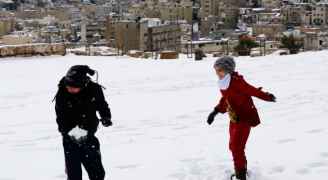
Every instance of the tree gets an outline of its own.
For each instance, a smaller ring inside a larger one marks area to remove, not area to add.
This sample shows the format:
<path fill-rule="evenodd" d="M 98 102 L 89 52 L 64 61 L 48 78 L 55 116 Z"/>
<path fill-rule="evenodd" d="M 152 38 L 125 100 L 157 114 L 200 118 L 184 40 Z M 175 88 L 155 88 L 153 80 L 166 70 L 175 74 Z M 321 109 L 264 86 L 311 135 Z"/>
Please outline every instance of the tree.
<path fill-rule="evenodd" d="M 292 35 L 288 36 L 284 35 L 281 40 L 281 48 L 287 48 L 290 52 L 292 54 L 297 54 L 302 47 L 303 47 L 303 43 L 299 40 L 297 39 Z"/>
<path fill-rule="evenodd" d="M 257 47 L 259 47 L 259 44 L 249 36 L 245 35 L 243 35 L 239 37 L 239 41 L 238 45 L 234 48 L 237 53 L 241 56 L 246 56 L 250 55 L 251 49 Z"/>

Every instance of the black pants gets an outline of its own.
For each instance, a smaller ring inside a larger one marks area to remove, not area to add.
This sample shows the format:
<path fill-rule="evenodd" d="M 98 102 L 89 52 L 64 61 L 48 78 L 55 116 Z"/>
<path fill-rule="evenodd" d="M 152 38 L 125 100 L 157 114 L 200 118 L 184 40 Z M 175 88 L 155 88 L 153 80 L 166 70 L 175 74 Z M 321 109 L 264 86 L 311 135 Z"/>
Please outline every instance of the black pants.
<path fill-rule="evenodd" d="M 78 142 L 74 140 L 68 136 L 63 136 L 63 143 L 65 155 L 66 172 L 67 174 L 68 180 L 82 180 L 82 169 L 81 165 L 83 165 L 87 172 L 90 180 L 104 180 L 105 172 L 101 160 L 100 145 L 98 139 L 94 136 L 89 136 L 82 140 L 83 141 Z"/>

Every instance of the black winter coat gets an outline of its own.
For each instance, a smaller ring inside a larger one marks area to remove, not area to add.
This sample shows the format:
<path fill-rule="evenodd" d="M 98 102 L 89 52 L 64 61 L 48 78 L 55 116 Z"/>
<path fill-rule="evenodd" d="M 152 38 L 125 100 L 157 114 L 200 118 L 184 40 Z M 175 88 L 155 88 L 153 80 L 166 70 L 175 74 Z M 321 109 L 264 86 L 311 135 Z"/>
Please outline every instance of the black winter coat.
<path fill-rule="evenodd" d="M 109 108 L 104 96 L 102 89 L 100 85 L 94 82 L 90 81 L 86 87 L 82 89 L 78 94 L 71 94 L 67 91 L 62 79 L 59 85 L 59 89 L 56 96 L 56 103 L 55 108 L 57 117 L 56 120 L 58 125 L 58 129 L 64 136 L 72 129 L 77 126 L 88 131 L 89 134 L 94 134 L 97 130 L 99 122 L 97 115 L 97 110 L 102 118 L 110 118 L 111 116 L 110 108 Z"/>

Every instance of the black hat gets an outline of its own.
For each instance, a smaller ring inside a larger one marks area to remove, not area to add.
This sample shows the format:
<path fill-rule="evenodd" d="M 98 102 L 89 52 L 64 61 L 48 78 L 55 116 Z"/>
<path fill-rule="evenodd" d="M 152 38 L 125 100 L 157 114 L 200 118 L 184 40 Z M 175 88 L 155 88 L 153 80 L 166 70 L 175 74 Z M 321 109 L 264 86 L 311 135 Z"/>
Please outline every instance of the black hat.
<path fill-rule="evenodd" d="M 74 87 L 82 88 L 87 86 L 88 82 L 90 82 L 90 78 L 87 74 L 91 75 L 92 77 L 95 73 L 96 72 L 88 67 L 90 66 L 84 65 L 74 65 L 76 66 L 72 66 L 68 71 L 65 77 L 64 76 L 64 81 L 65 85 L 71 86 Z"/>

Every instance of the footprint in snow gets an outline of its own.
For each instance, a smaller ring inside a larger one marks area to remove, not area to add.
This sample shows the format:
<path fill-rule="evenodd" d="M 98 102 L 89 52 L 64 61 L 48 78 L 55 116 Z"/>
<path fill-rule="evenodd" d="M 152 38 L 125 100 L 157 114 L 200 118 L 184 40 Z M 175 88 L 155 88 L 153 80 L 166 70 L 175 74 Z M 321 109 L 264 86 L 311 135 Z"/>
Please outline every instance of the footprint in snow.
<path fill-rule="evenodd" d="M 205 159 L 203 158 L 186 158 L 188 159 L 183 159 L 179 161 L 186 163 L 195 162 L 203 161 Z"/>
<path fill-rule="evenodd" d="M 144 133 L 130 133 L 129 136 L 134 137 L 140 136 L 144 136 L 146 134 Z"/>
<path fill-rule="evenodd" d="M 292 142 L 296 141 L 296 139 L 288 138 L 286 139 L 281 139 L 276 142 L 279 144 L 283 144 Z"/>
<path fill-rule="evenodd" d="M 322 129 L 313 129 L 306 132 L 310 134 L 320 133 L 326 130 Z"/>
<path fill-rule="evenodd" d="M 189 115 L 180 115 L 175 118 L 180 119 L 188 119 L 192 117 Z"/>
<path fill-rule="evenodd" d="M 285 171 L 285 168 L 282 166 L 275 166 L 277 167 L 273 167 L 270 172 L 270 174 L 274 174 L 281 173 Z"/>
<path fill-rule="evenodd" d="M 324 152 L 320 153 L 320 156 L 324 158 L 328 158 L 328 152 Z"/>
<path fill-rule="evenodd" d="M 162 136 L 156 136 L 158 137 L 154 137 L 151 139 L 157 140 L 161 140 L 168 139 L 166 137 Z"/>
<path fill-rule="evenodd" d="M 327 163 L 323 162 L 311 162 L 313 163 L 310 163 L 309 162 L 308 167 L 313 168 L 317 168 L 327 166 Z"/>
<path fill-rule="evenodd" d="M 200 110 L 194 111 L 198 114 L 199 113 L 208 113 L 210 111 L 207 109 L 205 110 Z"/>
<path fill-rule="evenodd" d="M 12 135 L 16 133 L 13 131 L 2 131 L 1 133 L 0 131 L 0 136 L 3 135 Z"/>
<path fill-rule="evenodd" d="M 41 136 L 43 137 L 39 137 L 33 140 L 31 140 L 32 142 L 39 141 L 47 141 L 48 140 L 57 138 L 57 136 Z"/>
<path fill-rule="evenodd" d="M 22 144 L 17 144 L 13 145 L 13 147 L 18 148 L 31 147 L 36 146 L 36 144 L 34 143 L 20 143 Z"/>
<path fill-rule="evenodd" d="M 117 166 L 116 168 L 123 170 L 131 169 L 135 169 L 139 167 L 141 165 L 135 164 L 129 164 L 131 165 Z"/>
<path fill-rule="evenodd" d="M 55 178 L 60 179 L 65 179 L 66 177 L 66 175 L 64 174 L 60 174 L 56 176 L 55 177 Z"/>
<path fill-rule="evenodd" d="M 180 126 L 182 127 L 176 127 L 172 129 L 174 130 L 184 130 L 188 128 L 187 126 Z"/>
<path fill-rule="evenodd" d="M 307 174 L 311 171 L 310 170 L 306 168 L 303 168 L 296 170 L 296 173 L 302 175 Z"/>
<path fill-rule="evenodd" d="M 182 173 L 177 173 L 169 175 L 169 177 L 175 179 L 180 180 L 184 180 L 186 178 L 186 174 Z"/>

